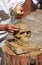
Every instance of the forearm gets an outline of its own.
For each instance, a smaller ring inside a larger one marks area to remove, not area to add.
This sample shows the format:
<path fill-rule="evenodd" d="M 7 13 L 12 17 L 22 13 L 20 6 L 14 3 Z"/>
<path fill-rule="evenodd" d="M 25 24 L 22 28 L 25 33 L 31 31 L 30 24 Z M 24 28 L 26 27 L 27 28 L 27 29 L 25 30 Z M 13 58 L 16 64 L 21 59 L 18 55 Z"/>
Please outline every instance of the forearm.
<path fill-rule="evenodd" d="M 3 24 L 5 25 L 1 24 L 0 25 L 0 31 L 6 31 L 10 33 L 15 33 L 13 32 L 18 30 L 18 26 L 17 26 L 13 24 Z"/>
<path fill-rule="evenodd" d="M 0 24 L 0 31 L 6 31 L 6 25 Z"/>

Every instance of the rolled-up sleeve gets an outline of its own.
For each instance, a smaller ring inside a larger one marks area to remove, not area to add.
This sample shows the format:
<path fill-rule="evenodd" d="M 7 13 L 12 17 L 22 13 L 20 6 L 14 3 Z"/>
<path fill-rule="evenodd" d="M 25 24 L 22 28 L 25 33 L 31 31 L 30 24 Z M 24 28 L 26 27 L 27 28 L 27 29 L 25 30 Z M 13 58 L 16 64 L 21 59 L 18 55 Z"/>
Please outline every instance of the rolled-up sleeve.
<path fill-rule="evenodd" d="M 25 1 L 26 0 L 10 0 L 8 4 L 8 8 L 11 9 L 16 8 L 14 7 L 18 4 L 22 5 Z"/>

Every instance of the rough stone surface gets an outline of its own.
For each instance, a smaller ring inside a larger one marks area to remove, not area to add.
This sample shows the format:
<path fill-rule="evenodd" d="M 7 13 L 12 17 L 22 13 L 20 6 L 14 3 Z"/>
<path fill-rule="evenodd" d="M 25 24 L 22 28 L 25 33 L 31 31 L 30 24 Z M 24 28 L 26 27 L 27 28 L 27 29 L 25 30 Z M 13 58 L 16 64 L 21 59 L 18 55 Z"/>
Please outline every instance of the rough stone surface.
<path fill-rule="evenodd" d="M 31 29 L 31 33 L 32 32 L 30 40 L 38 45 L 42 46 L 42 10 L 37 10 L 33 12 L 29 15 L 24 18 L 28 21 L 27 22 Z"/>

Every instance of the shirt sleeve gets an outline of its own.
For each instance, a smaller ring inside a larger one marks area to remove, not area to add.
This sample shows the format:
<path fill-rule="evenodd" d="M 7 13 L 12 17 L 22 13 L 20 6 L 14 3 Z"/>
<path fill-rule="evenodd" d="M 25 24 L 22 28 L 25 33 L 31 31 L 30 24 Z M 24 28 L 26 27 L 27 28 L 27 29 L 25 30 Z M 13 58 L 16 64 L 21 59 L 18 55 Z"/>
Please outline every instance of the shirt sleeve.
<path fill-rule="evenodd" d="M 10 0 L 8 4 L 8 8 L 11 9 L 16 8 L 14 7 L 18 4 L 22 5 L 25 1 L 26 0 Z"/>

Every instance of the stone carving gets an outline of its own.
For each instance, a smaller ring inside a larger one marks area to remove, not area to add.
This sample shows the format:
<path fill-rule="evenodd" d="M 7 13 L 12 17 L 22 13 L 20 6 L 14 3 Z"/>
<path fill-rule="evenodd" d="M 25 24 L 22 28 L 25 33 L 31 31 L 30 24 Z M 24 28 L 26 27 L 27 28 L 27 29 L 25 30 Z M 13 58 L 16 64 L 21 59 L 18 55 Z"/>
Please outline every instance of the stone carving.
<path fill-rule="evenodd" d="M 29 43 L 29 39 L 31 35 L 31 31 L 27 23 L 23 22 L 17 22 L 16 24 L 19 28 L 19 30 L 14 32 L 13 37 L 13 39 L 8 39 L 4 45 L 3 47 L 4 51 L 8 53 L 9 54 L 14 55 L 14 53 L 18 55 L 23 54 L 30 53 L 30 55 L 33 55 L 34 57 L 34 55 L 39 53 L 38 50 L 39 52 L 41 48 L 37 46 L 30 42 Z M 33 53 L 32 54 L 32 52 L 33 52 Z M 35 54 L 35 52 L 36 52 L 36 53 Z"/>

